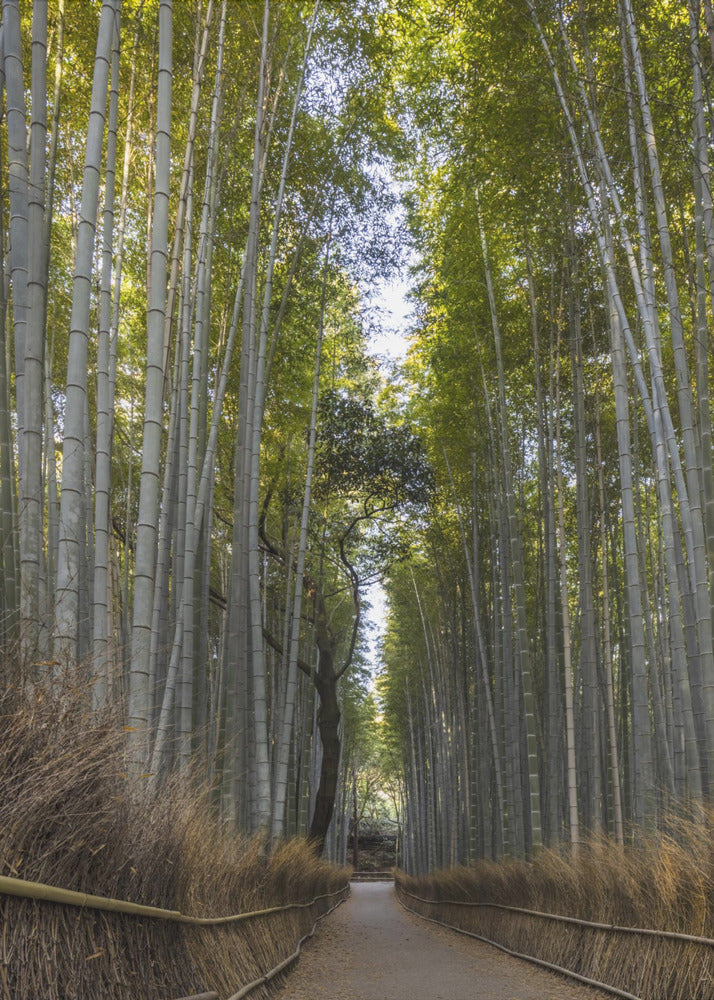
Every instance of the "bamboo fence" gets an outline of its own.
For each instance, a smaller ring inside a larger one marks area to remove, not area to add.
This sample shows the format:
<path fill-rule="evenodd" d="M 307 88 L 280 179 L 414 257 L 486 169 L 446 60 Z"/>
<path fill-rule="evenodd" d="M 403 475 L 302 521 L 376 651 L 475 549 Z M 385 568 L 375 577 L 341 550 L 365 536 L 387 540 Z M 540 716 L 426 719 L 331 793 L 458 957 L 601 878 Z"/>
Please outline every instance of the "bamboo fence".
<path fill-rule="evenodd" d="M 396 896 L 405 908 L 428 920 L 491 944 L 508 953 L 558 972 L 627 1000 L 714 1000 L 714 938 L 666 930 L 611 924 L 525 908 L 483 901 L 427 898 L 405 888 L 405 882 L 415 883 L 398 873 L 395 879 Z"/>

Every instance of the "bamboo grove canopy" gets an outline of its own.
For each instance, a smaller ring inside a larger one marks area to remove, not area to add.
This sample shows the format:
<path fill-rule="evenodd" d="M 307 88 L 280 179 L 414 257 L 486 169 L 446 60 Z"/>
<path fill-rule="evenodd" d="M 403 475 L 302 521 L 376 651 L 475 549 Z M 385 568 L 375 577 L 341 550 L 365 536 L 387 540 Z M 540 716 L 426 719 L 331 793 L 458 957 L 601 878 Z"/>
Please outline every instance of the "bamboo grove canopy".
<path fill-rule="evenodd" d="M 481 856 L 526 855 L 537 847 L 607 830 L 620 840 L 714 796 L 714 481 L 711 458 L 709 338 L 714 292 L 714 225 L 710 181 L 714 23 L 711 2 L 386 0 L 86 0 L 2 0 L 2 349 L 0 353 L 0 624 L 8 662 L 4 684 L 49 685 L 70 674 L 89 707 L 117 712 L 126 731 L 127 771 L 151 793 L 175 772 L 209 780 L 225 820 L 272 837 L 304 832 L 340 860 L 346 853 L 351 786 L 361 767 L 376 767 L 393 794 L 403 864 L 412 872 Z M 388 318 L 374 303 L 378 288 L 409 271 L 413 309 L 402 361 L 380 359 L 369 345 Z M 389 600 L 383 642 L 370 643 L 366 596 L 379 580 Z"/>

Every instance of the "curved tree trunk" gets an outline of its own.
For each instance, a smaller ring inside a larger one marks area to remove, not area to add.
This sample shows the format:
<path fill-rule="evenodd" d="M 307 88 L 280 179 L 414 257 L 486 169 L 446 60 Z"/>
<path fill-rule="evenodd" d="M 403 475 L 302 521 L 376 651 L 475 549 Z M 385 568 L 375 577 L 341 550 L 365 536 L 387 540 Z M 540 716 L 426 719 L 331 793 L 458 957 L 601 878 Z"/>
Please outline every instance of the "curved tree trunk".
<path fill-rule="evenodd" d="M 322 755 L 319 784 L 317 789 L 313 813 L 308 834 L 317 854 L 322 854 L 333 814 L 340 768 L 341 744 L 339 725 L 341 715 L 337 694 L 337 683 L 334 671 L 334 641 L 318 629 L 318 645 L 320 656 L 315 682 L 320 700 L 318 712 L 318 725 L 322 747 Z"/>

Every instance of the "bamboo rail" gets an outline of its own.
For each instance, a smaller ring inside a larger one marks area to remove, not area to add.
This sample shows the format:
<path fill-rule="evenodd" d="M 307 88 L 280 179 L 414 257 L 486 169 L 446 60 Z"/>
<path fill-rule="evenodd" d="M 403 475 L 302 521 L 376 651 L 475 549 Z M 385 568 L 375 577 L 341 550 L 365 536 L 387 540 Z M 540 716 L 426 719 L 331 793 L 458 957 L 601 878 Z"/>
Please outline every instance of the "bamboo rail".
<path fill-rule="evenodd" d="M 67 905 L 113 912 L 119 912 L 141 917 L 167 920 L 197 926 L 213 926 L 247 920 L 292 909 L 309 908 L 321 899 L 330 898 L 346 890 L 347 885 L 333 892 L 319 895 L 307 902 L 295 902 L 253 911 L 219 917 L 199 917 L 189 916 L 177 911 L 69 890 L 44 884 L 6 876 L 0 876 L 0 894 L 37 899 Z"/>
<path fill-rule="evenodd" d="M 219 1000 L 219 995 L 214 991 L 196 994 L 179 998 L 179 1000 Z"/>
<path fill-rule="evenodd" d="M 403 894 L 429 905 L 439 905 L 460 906 L 478 908 L 490 908 L 519 913 L 565 923 L 568 923 L 600 930 L 677 940 L 706 945 L 714 947 L 714 939 L 706 937 L 671 931 L 595 922 L 573 917 L 551 913 L 546 911 L 538 911 L 495 903 L 451 900 L 445 899 L 436 900 L 418 896 L 400 887 L 399 891 Z"/>

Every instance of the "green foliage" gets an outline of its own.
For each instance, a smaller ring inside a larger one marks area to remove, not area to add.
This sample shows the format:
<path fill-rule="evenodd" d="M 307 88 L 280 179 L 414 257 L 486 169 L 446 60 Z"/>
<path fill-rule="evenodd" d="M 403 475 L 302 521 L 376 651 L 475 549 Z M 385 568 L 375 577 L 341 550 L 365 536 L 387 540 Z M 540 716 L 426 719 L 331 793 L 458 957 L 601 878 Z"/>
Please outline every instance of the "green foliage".
<path fill-rule="evenodd" d="M 334 491 L 341 495 L 358 498 L 365 518 L 377 512 L 394 510 L 407 505 L 417 508 L 427 502 L 433 487 L 433 478 L 419 439 L 407 425 L 388 425 L 370 401 L 365 402 L 335 391 L 322 394 L 320 402 L 320 488 L 324 493 Z"/>
<path fill-rule="evenodd" d="M 391 423 L 387 414 L 380 413 L 373 402 L 348 395 L 338 390 L 325 393 L 321 396 L 317 459 L 316 500 L 330 503 L 330 531 L 341 554 L 355 569 L 364 584 L 368 579 L 383 576 L 392 562 L 407 555 L 412 543 L 414 525 L 424 514 L 434 485 L 432 471 L 419 438 L 408 425 Z"/>

